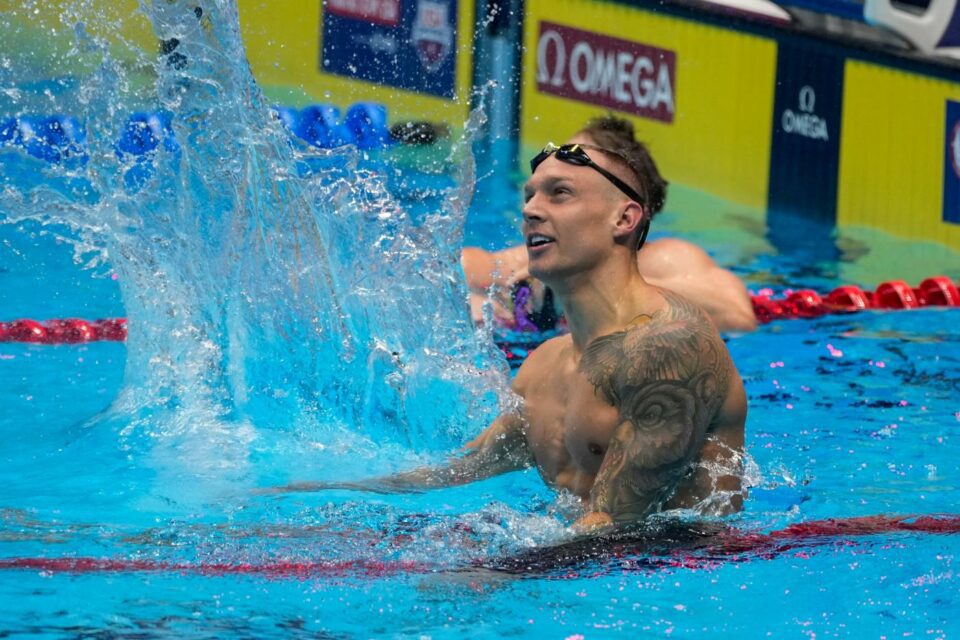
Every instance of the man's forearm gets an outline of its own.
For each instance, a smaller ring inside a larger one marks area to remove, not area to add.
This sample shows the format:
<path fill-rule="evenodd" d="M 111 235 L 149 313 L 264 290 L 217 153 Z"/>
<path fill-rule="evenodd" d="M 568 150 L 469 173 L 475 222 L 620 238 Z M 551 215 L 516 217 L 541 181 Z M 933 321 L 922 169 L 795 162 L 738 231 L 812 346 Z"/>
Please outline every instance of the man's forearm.
<path fill-rule="evenodd" d="M 383 494 L 402 493 L 415 493 L 435 489 L 465 484 L 480 478 L 471 465 L 452 461 L 449 465 L 437 467 L 425 467 L 392 475 L 347 482 L 325 481 L 292 483 L 288 485 L 267 490 L 264 493 L 314 492 L 332 490 L 360 491 Z"/>
<path fill-rule="evenodd" d="M 523 468 L 532 464 L 532 457 L 527 446 L 522 426 L 522 420 L 519 416 L 510 415 L 499 418 L 479 436 L 466 446 L 464 454 L 450 459 L 446 464 L 434 467 L 424 467 L 391 475 L 351 482 L 301 482 L 265 491 L 265 493 L 310 492 L 329 490 L 344 490 L 388 493 L 417 492 L 465 484 Z"/>

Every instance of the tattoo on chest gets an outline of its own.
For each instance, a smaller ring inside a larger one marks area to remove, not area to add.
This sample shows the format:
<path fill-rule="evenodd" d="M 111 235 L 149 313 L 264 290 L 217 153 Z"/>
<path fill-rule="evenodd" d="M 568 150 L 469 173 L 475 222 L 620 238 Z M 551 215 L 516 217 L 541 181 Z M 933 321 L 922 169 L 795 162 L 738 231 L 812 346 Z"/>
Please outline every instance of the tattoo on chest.
<path fill-rule="evenodd" d="M 725 345 L 701 310 L 679 296 L 664 292 L 669 306 L 653 316 L 638 316 L 623 330 L 594 340 L 584 352 L 579 367 L 598 393 L 619 410 L 620 422 L 612 437 L 591 495 L 594 508 L 611 514 L 618 520 L 635 519 L 644 515 L 673 489 L 702 445 L 707 429 L 724 401 L 730 381 L 730 364 Z"/>

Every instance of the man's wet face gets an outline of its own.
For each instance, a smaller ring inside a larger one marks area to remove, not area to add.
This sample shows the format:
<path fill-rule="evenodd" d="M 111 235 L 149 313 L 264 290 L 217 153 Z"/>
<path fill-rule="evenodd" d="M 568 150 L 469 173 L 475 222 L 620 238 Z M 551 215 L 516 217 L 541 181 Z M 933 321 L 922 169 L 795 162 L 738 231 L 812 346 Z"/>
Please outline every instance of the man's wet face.
<path fill-rule="evenodd" d="M 617 206 L 623 198 L 613 197 L 617 190 L 603 176 L 587 166 L 570 165 L 550 156 L 538 168 L 524 186 L 523 231 L 531 275 L 547 281 L 587 268 L 611 249 L 613 223 Z"/>

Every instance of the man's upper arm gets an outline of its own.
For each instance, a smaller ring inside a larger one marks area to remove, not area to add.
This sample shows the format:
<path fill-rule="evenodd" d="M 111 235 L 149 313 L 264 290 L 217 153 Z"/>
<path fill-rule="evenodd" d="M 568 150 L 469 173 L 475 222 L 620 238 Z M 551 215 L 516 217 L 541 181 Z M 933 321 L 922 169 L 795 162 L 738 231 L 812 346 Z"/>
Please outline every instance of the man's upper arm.
<path fill-rule="evenodd" d="M 474 439 L 464 446 L 465 456 L 475 458 L 489 467 L 489 477 L 528 465 L 528 459 L 523 418 L 519 413 L 509 412 L 501 415 Z"/>
<path fill-rule="evenodd" d="M 515 403 L 511 409 L 505 411 L 475 438 L 465 445 L 463 460 L 470 460 L 475 467 L 488 467 L 486 477 L 529 466 L 532 462 L 532 455 L 526 442 L 526 421 L 523 404 L 527 384 L 531 376 L 535 377 L 540 354 L 533 352 L 517 373 L 511 385 Z"/>
<path fill-rule="evenodd" d="M 700 311 L 681 298 L 667 294 L 671 307 L 663 316 L 635 324 L 626 330 L 597 339 L 585 350 L 580 369 L 607 400 L 619 409 L 620 421 L 610 441 L 591 493 L 590 510 L 608 514 L 614 521 L 623 522 L 642 518 L 666 499 L 686 472 L 702 446 L 712 420 L 722 405 L 730 382 L 729 358 L 722 341 Z"/>

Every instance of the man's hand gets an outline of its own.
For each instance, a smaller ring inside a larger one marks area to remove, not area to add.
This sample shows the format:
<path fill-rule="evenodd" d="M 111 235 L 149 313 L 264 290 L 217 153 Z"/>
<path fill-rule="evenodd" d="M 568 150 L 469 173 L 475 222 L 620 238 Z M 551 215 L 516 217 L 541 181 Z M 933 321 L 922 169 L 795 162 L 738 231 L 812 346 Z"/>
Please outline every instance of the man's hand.
<path fill-rule="evenodd" d="M 575 533 L 582 534 L 598 533 L 606 530 L 612 527 L 614 523 L 613 518 L 605 512 L 591 511 L 578 519 L 572 526 Z"/>

